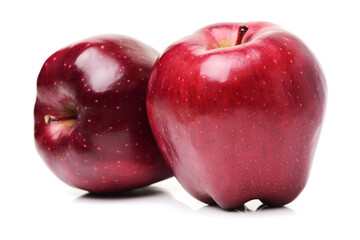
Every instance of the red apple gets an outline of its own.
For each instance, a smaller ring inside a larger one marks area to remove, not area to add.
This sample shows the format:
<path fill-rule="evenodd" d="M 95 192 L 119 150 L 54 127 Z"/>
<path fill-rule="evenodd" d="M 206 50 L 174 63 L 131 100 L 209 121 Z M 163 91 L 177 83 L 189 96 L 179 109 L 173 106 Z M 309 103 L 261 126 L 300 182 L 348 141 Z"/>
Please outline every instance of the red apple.
<path fill-rule="evenodd" d="M 154 49 L 134 39 L 118 35 L 105 35 L 90 38 L 62 49 L 52 55 L 44 64 L 38 77 L 37 86 L 37 97 L 34 111 L 35 121 L 35 142 L 39 153 L 51 170 L 62 180 L 70 185 L 96 193 L 113 193 L 132 189 L 148 185 L 167 178 L 173 175 L 161 155 L 151 132 L 146 113 L 145 95 L 151 69 L 158 55 Z"/>
<path fill-rule="evenodd" d="M 170 46 L 156 63 L 151 74 L 147 95 L 147 112 L 154 135 L 166 161 L 184 188 L 196 198 L 208 204 L 216 204 L 226 209 L 238 208 L 251 199 L 258 199 L 267 205 L 279 206 L 287 204 L 297 197 L 306 184 L 324 116 L 327 93 L 325 79 L 317 61 L 311 52 L 298 38 L 274 24 L 262 22 L 253 22 L 244 24 L 234 23 L 215 24 L 204 28 Z"/>

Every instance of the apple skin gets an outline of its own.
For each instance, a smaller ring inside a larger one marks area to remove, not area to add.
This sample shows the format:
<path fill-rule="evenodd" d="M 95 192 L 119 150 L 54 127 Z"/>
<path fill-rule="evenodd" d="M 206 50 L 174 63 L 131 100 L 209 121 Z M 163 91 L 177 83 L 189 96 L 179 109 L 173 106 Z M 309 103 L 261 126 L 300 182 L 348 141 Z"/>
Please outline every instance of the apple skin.
<path fill-rule="evenodd" d="M 155 138 L 166 161 L 183 187 L 197 199 L 209 204 L 216 204 L 225 209 L 234 209 L 253 199 L 258 199 L 265 204 L 273 206 L 282 206 L 294 200 L 304 188 L 307 181 L 325 112 L 327 90 L 324 76 L 316 59 L 306 46 L 298 38 L 274 24 L 263 22 L 252 22 L 248 23 L 225 23 L 212 25 L 204 28 L 170 46 L 156 62 L 151 75 L 147 95 L 147 108 L 148 116 Z M 243 38 L 241 44 L 235 46 L 239 27 L 244 24 L 249 27 Z"/>
<path fill-rule="evenodd" d="M 47 165 L 58 177 L 69 185 L 95 193 L 115 193 L 145 186 L 172 176 L 171 172 L 162 157 L 151 132 L 146 113 L 145 95 L 150 73 L 154 63 L 159 54 L 152 48 L 134 39 L 119 35 L 101 35 L 73 44 L 60 50 L 47 59 L 42 68 L 37 81 L 37 96 L 34 111 L 35 124 L 34 129 L 36 148 Z M 46 116 L 56 117 L 57 121 L 45 123 Z"/>

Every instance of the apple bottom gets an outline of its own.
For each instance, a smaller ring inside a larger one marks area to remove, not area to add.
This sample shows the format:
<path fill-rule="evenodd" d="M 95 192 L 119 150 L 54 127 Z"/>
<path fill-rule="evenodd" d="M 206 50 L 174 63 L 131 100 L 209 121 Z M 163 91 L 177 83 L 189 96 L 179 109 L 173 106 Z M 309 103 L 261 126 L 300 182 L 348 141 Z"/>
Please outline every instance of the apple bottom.
<path fill-rule="evenodd" d="M 263 176 L 257 180 L 253 178 L 249 179 L 244 177 L 235 179 L 228 176 L 223 177 L 219 176 L 213 177 L 209 177 L 203 182 L 207 182 L 207 187 L 200 189 L 195 189 L 190 185 L 183 182 L 182 186 L 197 199 L 209 205 L 219 205 L 221 208 L 230 210 L 241 207 L 247 202 L 256 199 L 260 200 L 264 204 L 270 206 L 279 207 L 287 204 L 293 201 L 301 192 L 305 187 L 308 175 L 300 183 L 296 177 L 291 178 L 287 177 L 287 182 L 283 184 L 276 183 L 282 181 L 281 177 L 276 177 L 272 176 L 268 177 Z M 184 176 L 187 174 L 175 172 L 175 175 L 183 179 L 189 178 L 192 176 Z M 231 184 L 229 185 L 225 184 L 228 180 Z M 240 174 L 235 171 L 234 174 Z M 288 182 L 290 182 L 297 182 L 294 184 Z M 238 185 L 233 183 L 238 182 Z"/>
<path fill-rule="evenodd" d="M 224 209 L 228 209 L 229 210 L 238 208 L 242 206 L 249 201 L 257 199 L 261 201 L 264 204 L 269 206 L 278 207 L 283 206 L 293 201 L 301 192 L 305 186 L 305 182 L 302 186 L 298 186 L 295 188 L 291 188 L 284 186 L 277 186 L 269 187 L 264 190 L 261 190 L 263 185 L 257 182 L 256 187 L 253 181 L 251 182 L 245 182 L 241 185 L 238 186 L 238 189 L 234 190 L 230 187 L 222 186 L 221 190 L 213 191 L 208 191 L 208 195 L 197 195 L 194 192 L 194 197 L 210 205 L 217 205 Z M 190 192 L 193 191 L 190 189 L 186 189 Z"/>
<path fill-rule="evenodd" d="M 191 185 L 182 182 L 182 186 L 197 199 L 209 205 L 218 205 L 222 208 L 230 210 L 241 207 L 247 202 L 251 200 L 258 199 L 265 205 L 277 207 L 285 205 L 293 201 L 302 191 L 306 184 L 306 178 L 301 183 L 297 182 L 296 185 L 287 183 L 285 184 L 277 184 L 281 179 L 274 177 L 271 181 L 268 177 L 263 177 L 263 180 L 257 181 L 253 179 L 249 180 L 244 178 L 236 180 L 228 177 L 209 178 L 204 181 L 208 183 L 208 186 L 201 189 L 194 189 Z M 181 173 L 175 172 L 175 175 L 185 179 L 192 177 Z M 238 182 L 242 182 L 234 187 L 234 184 L 228 185 L 224 181 Z M 288 181 L 297 181 L 297 179 L 292 178 L 288 178 Z"/>
<path fill-rule="evenodd" d="M 225 209 L 232 209 L 240 207 L 248 201 L 258 199 L 268 206 L 280 206 L 288 204 L 297 197 L 306 185 L 315 149 L 319 136 L 320 127 L 316 121 L 309 120 L 305 116 L 301 122 L 297 118 L 282 120 L 267 120 L 265 125 L 260 121 L 241 121 L 237 119 L 249 119 L 247 117 L 235 112 L 228 118 L 214 119 L 202 116 L 184 124 L 174 115 L 167 111 L 165 115 L 161 109 L 153 114 L 160 118 L 166 115 L 166 120 L 158 121 L 156 125 L 152 122 L 158 142 L 168 164 L 183 187 L 196 198 L 208 204 L 216 204 Z"/>
<path fill-rule="evenodd" d="M 148 166 L 135 166 L 129 159 L 128 163 L 123 158 L 122 162 L 115 165 L 110 163 L 113 161 L 98 163 L 100 162 L 88 163 L 82 163 L 60 160 L 64 158 L 60 158 L 57 160 L 52 159 L 51 161 L 45 160 L 48 166 L 57 177 L 69 185 L 78 188 L 85 190 L 93 194 L 101 195 L 106 194 L 115 194 L 147 186 L 153 183 L 164 179 L 170 177 L 170 174 L 164 174 L 164 170 L 159 166 L 150 163 Z M 75 169 L 82 169 L 80 170 L 73 170 Z"/>
<path fill-rule="evenodd" d="M 112 194 L 147 186 L 155 182 L 171 177 L 172 173 L 164 163 L 159 151 L 152 146 L 156 143 L 149 141 L 145 132 L 143 137 L 132 136 L 132 140 L 138 144 L 131 144 L 128 137 L 112 136 L 109 134 L 105 136 L 86 136 L 92 140 L 84 144 L 83 139 L 84 135 L 74 129 L 71 134 L 68 139 L 64 139 L 55 146 L 47 147 L 37 142 L 37 149 L 47 165 L 56 176 L 69 185 L 75 187 L 85 190 L 94 194 Z M 72 144 L 68 145 L 68 140 L 71 139 Z M 143 146 L 140 152 L 139 146 Z M 121 146 L 128 146 L 123 148 Z"/>

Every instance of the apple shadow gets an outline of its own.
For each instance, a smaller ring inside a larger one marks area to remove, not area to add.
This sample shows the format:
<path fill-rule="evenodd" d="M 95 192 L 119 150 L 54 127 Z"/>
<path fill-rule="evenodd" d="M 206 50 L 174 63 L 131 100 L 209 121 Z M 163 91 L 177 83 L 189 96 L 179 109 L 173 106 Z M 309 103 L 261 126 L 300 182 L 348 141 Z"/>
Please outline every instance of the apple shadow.
<path fill-rule="evenodd" d="M 264 204 L 257 200 L 253 200 L 244 204 L 244 205 L 240 207 L 235 209 L 227 210 L 223 209 L 217 205 L 208 205 L 201 208 L 197 210 L 198 214 L 209 216 L 227 215 L 236 216 L 240 215 L 243 216 L 250 216 L 259 217 L 274 216 L 285 217 L 296 216 L 296 212 L 292 209 L 286 206 L 276 207 L 269 206 Z"/>
<path fill-rule="evenodd" d="M 296 216 L 296 212 L 292 209 L 286 206 L 276 207 L 270 206 L 263 204 L 261 204 L 256 210 L 252 210 L 248 208 L 245 206 L 241 209 L 236 210 L 243 213 L 244 213 L 260 215 L 268 215 L 287 216 Z"/>
<path fill-rule="evenodd" d="M 74 200 L 77 201 L 106 201 L 119 200 L 123 199 L 123 200 L 136 198 L 137 199 L 150 197 L 154 197 L 166 194 L 165 192 L 160 189 L 156 187 L 148 186 L 149 187 L 145 187 L 137 189 L 118 193 L 106 194 L 99 194 L 88 192 Z"/>
<path fill-rule="evenodd" d="M 73 203 L 78 204 L 117 204 L 124 206 L 134 207 L 147 205 L 148 206 L 155 206 L 160 209 L 160 208 L 167 209 L 174 209 L 174 211 L 181 211 L 185 213 L 192 212 L 191 208 L 183 203 L 177 200 L 169 193 L 163 189 L 158 187 L 152 186 L 149 186 L 137 189 L 120 193 L 112 194 L 99 194 L 87 193 L 73 200 Z"/>
<path fill-rule="evenodd" d="M 80 204 L 87 203 L 96 204 L 109 203 L 122 204 L 127 206 L 130 204 L 137 206 L 144 205 L 153 206 L 155 205 L 160 208 L 165 209 L 174 209 L 174 211 L 180 211 L 185 214 L 195 214 L 195 216 L 216 217 L 227 217 L 252 216 L 256 217 L 261 216 L 295 216 L 296 212 L 287 206 L 277 207 L 268 206 L 262 203 L 258 200 L 249 201 L 239 208 L 228 210 L 223 209 L 217 205 L 207 205 L 194 211 L 192 208 L 184 203 L 177 200 L 167 191 L 159 187 L 151 186 L 145 187 L 129 191 L 113 194 L 102 194 L 86 193 L 79 197 L 73 200 L 73 203 Z"/>

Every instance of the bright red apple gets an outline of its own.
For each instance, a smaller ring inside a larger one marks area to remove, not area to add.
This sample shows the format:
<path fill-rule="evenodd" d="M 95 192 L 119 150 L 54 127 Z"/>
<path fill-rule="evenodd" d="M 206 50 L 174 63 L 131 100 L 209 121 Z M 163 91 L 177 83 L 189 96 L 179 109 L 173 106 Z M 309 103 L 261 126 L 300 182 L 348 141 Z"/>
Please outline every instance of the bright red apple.
<path fill-rule="evenodd" d="M 216 204 L 226 209 L 236 208 L 253 199 L 259 199 L 265 204 L 277 206 L 285 205 L 295 199 L 303 189 L 306 184 L 324 116 L 327 92 L 324 76 L 316 59 L 306 46 L 298 38 L 274 24 L 262 22 L 253 22 L 244 24 L 234 23 L 216 24 L 204 28 L 170 46 L 155 64 L 150 79 L 147 95 L 147 108 L 149 120 L 155 137 L 165 159 L 184 188 L 199 200 L 209 204 Z"/>
<path fill-rule="evenodd" d="M 35 121 L 35 140 L 38 151 L 49 167 L 59 178 L 70 185 L 96 193 L 113 193 L 132 189 L 148 185 L 167 178 L 172 175 L 157 147 L 150 128 L 146 114 L 145 95 L 151 69 L 158 55 L 154 49 L 134 39 L 118 35 L 105 35 L 91 38 L 64 48 L 54 54 L 46 60 L 39 75 L 37 85 L 37 97 L 34 111 Z"/>

